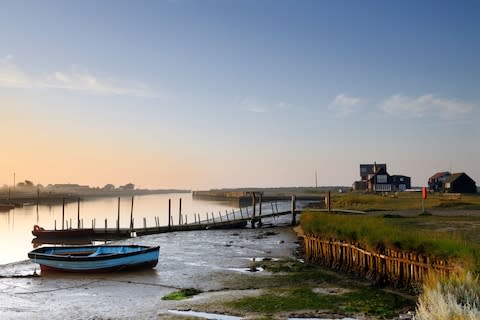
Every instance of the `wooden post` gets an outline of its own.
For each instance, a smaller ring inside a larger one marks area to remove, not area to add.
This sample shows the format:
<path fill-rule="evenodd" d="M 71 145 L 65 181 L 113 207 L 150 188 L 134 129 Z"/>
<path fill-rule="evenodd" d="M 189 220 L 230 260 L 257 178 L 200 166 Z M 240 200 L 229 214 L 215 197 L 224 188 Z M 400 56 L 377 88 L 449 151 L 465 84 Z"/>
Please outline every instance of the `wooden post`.
<path fill-rule="evenodd" d="M 235 213 L 234 209 L 232 209 L 233 219 L 236 220 Z"/>
<path fill-rule="evenodd" d="M 212 211 L 211 216 L 212 214 L 212 220 L 215 225 L 214 213 Z"/>
<path fill-rule="evenodd" d="M 71 230 L 72 228 L 72 220 L 70 217 L 70 223 L 69 224 Z M 68 230 L 68 227 L 67 228 Z"/>
<path fill-rule="evenodd" d="M 292 195 L 291 200 L 291 208 L 292 220 L 291 224 L 292 226 L 296 225 L 296 196 L 294 195 Z"/>
<path fill-rule="evenodd" d="M 262 204 L 263 196 L 263 192 L 260 192 L 259 197 L 259 218 L 258 225 L 261 226 L 262 224 L 261 220 L 262 210 Z"/>
<path fill-rule="evenodd" d="M 117 232 L 119 232 L 120 226 L 120 197 L 118 197 L 117 213 Z"/>
<path fill-rule="evenodd" d="M 131 207 L 130 223 L 130 231 L 132 231 L 134 226 L 133 213 L 134 200 L 134 196 L 132 196 Z"/>
<path fill-rule="evenodd" d="M 226 215 L 227 221 L 229 221 L 228 212 L 229 211 L 225 210 L 226 211 Z"/>
<path fill-rule="evenodd" d="M 65 200 L 66 199 L 62 198 L 62 230 L 64 230 L 64 218 L 65 204 Z"/>
<path fill-rule="evenodd" d="M 219 214 L 220 222 L 222 222 L 221 212 L 219 210 Z"/>
<path fill-rule="evenodd" d="M 198 215 L 198 224 L 201 224 L 201 218 L 199 212 Z"/>
<path fill-rule="evenodd" d="M 168 204 L 168 229 L 171 230 L 171 199 L 169 199 Z"/>
<path fill-rule="evenodd" d="M 107 219 L 105 219 L 105 234 L 107 231 Z"/>
<path fill-rule="evenodd" d="M 271 203 L 271 207 L 272 213 L 273 215 L 275 213 L 274 209 L 273 202 L 269 202 Z"/>
<path fill-rule="evenodd" d="M 179 225 L 183 224 L 182 223 L 182 200 L 180 197 L 179 202 Z"/>
<path fill-rule="evenodd" d="M 254 229 L 255 229 L 255 224 L 256 208 L 256 201 L 255 192 L 253 192 L 251 193 L 252 197 L 253 214 L 251 221 L 251 228 Z"/>
<path fill-rule="evenodd" d="M 54 230 L 58 229 L 56 227 L 56 218 L 54 221 Z"/>
<path fill-rule="evenodd" d="M 146 229 L 146 219 L 147 218 L 143 217 L 143 221 L 144 229 Z"/>
<path fill-rule="evenodd" d="M 78 198 L 77 207 L 77 229 L 80 229 L 80 198 Z"/>

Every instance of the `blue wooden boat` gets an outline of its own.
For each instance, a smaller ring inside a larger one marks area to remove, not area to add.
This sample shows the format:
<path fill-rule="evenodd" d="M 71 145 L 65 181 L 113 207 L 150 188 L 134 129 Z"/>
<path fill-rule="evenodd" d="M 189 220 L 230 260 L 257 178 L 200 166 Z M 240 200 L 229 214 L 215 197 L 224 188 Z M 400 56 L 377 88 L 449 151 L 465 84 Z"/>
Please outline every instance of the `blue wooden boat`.
<path fill-rule="evenodd" d="M 158 263 L 159 253 L 159 246 L 154 247 L 133 245 L 101 245 L 97 246 L 72 246 L 52 247 L 50 246 L 38 248 L 28 253 L 28 257 L 35 263 L 39 264 L 42 271 L 54 270 L 55 271 L 78 272 L 101 272 L 127 270 L 146 268 L 153 268 Z"/>

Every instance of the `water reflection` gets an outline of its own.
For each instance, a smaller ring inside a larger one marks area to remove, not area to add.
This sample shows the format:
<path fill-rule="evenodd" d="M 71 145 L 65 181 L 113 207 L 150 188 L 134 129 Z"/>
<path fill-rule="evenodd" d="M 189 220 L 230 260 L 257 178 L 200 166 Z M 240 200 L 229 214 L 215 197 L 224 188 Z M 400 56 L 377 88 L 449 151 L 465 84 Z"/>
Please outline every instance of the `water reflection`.
<path fill-rule="evenodd" d="M 32 247 L 39 244 L 32 243 L 33 236 L 31 232 L 35 224 L 47 229 L 62 228 L 62 205 L 32 205 L 0 212 L 0 264 L 4 264 L 12 262 L 25 260 Z M 134 227 L 143 227 L 145 220 L 146 226 L 168 225 L 168 200 L 171 199 L 171 214 L 176 225 L 179 221 L 180 205 L 180 198 L 182 199 L 181 210 L 183 220 L 192 222 L 200 216 L 204 220 L 208 213 L 217 215 L 221 212 L 230 211 L 234 208 L 228 202 L 218 202 L 193 199 L 190 193 L 179 193 L 177 194 L 167 194 L 136 196 L 133 209 Z M 120 228 L 126 228 L 130 227 L 131 197 L 122 197 L 120 201 L 120 211 L 117 198 L 103 198 L 81 201 L 79 206 L 77 202 L 65 203 L 64 216 L 64 227 L 76 228 L 78 224 L 78 212 L 80 212 L 80 223 L 85 229 L 93 226 L 102 227 L 106 225 L 110 228 L 117 227 L 118 216 Z"/>

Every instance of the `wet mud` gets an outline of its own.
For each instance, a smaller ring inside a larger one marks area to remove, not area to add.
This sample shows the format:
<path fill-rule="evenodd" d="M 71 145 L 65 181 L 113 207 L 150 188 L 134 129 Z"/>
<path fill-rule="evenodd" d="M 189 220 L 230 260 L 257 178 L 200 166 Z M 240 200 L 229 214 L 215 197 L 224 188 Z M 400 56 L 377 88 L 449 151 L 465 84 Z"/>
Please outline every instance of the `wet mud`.
<path fill-rule="evenodd" d="M 182 303 L 177 301 L 167 301 L 160 299 L 170 292 L 184 288 L 193 288 L 206 292 L 203 297 L 214 299 L 213 295 L 229 288 L 224 288 L 224 279 L 242 272 L 251 272 L 255 274 L 266 274 L 261 268 L 251 270 L 251 264 L 254 259 L 270 259 L 293 258 L 298 244 L 296 236 L 288 227 L 270 229 L 212 230 L 153 235 L 117 242 L 142 245 L 160 245 L 160 257 L 158 265 L 150 271 L 88 274 L 47 273 L 41 274 L 38 266 L 28 261 L 0 266 L 0 309 L 1 319 L 143 319 L 154 319 L 175 317 L 169 310 L 175 309 Z"/>

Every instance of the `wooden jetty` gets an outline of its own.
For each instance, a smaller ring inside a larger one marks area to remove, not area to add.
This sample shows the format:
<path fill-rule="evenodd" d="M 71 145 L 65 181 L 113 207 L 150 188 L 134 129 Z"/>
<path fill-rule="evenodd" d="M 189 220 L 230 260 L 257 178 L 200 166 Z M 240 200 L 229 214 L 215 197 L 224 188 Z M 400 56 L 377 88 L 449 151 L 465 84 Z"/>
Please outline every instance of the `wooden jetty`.
<path fill-rule="evenodd" d="M 103 241 L 124 239 L 139 236 L 170 232 L 194 231 L 201 230 L 225 229 L 244 228 L 250 223 L 251 228 L 262 225 L 262 219 L 266 219 L 286 215 L 292 215 L 292 225 L 296 224 L 296 197 L 291 195 L 291 208 L 288 210 L 279 211 L 276 205 L 270 204 L 271 211 L 267 213 L 262 212 L 264 205 L 262 205 L 262 193 L 252 192 L 250 194 L 252 205 L 250 212 L 247 208 L 223 213 L 219 212 L 216 217 L 213 213 L 206 215 L 206 219 L 202 220 L 199 214 L 194 214 L 194 222 L 187 223 L 187 215 L 182 214 L 181 209 L 181 198 L 179 205 L 178 224 L 173 224 L 173 217 L 171 213 L 171 200 L 169 200 L 169 223 L 165 226 L 160 225 L 160 217 L 155 217 L 155 226 L 147 226 L 146 218 L 143 218 L 143 227 L 134 227 L 133 208 L 134 199 L 132 196 L 132 205 L 130 217 L 130 228 L 120 228 L 119 220 L 120 216 L 118 215 L 115 228 L 109 228 L 107 218 L 103 227 L 96 227 L 96 221 L 92 219 L 92 224 L 91 228 L 83 229 L 83 222 L 80 218 L 80 213 L 78 208 L 77 228 L 72 227 L 72 220 L 69 225 L 64 218 L 64 206 L 62 212 L 62 229 L 56 229 L 56 220 L 54 230 L 44 230 L 40 233 L 35 233 L 36 237 L 33 242 L 37 244 L 60 244 L 64 241 L 83 241 L 83 243 L 88 243 L 94 241 Z M 77 232 L 71 232 L 72 237 L 67 239 L 61 235 L 67 234 L 69 229 Z M 82 230 L 88 230 L 88 237 L 81 233 Z M 74 234 L 82 234 L 82 238 L 76 238 Z"/>

